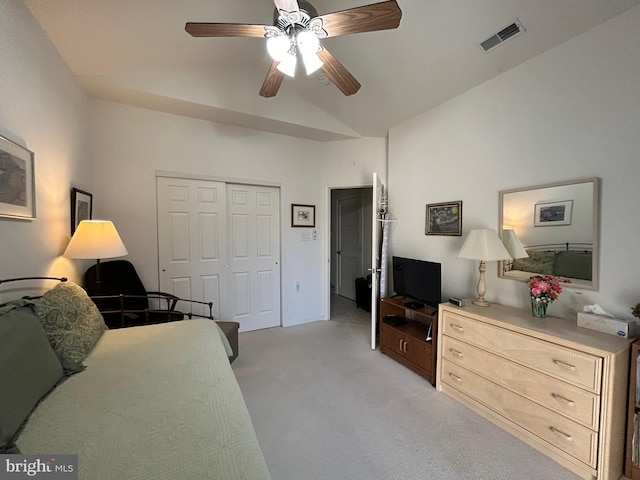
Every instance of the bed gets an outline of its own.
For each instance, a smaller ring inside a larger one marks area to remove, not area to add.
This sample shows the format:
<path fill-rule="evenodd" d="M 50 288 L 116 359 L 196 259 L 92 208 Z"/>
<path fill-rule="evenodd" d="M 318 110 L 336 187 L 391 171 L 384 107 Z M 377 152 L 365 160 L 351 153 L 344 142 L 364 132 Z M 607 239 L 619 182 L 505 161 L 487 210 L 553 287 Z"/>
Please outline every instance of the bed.
<path fill-rule="evenodd" d="M 224 479 L 269 480 L 270 476 L 238 384 L 229 363 L 229 350 L 215 322 L 203 318 L 175 322 L 103 331 L 82 362 L 79 373 L 66 373 L 31 413 L 14 443 L 21 453 L 78 454 L 80 479 Z M 38 309 L 24 301 L 15 312 L 28 314 L 30 309 L 38 316 Z M 3 314 L 0 318 L 0 332 L 8 323 Z"/>
<path fill-rule="evenodd" d="M 561 243 L 557 244 L 532 245 L 524 247 L 530 257 L 515 260 L 512 265 L 511 269 L 547 275 L 553 275 L 590 281 L 592 278 L 593 249 L 591 244 L 583 243 Z"/>

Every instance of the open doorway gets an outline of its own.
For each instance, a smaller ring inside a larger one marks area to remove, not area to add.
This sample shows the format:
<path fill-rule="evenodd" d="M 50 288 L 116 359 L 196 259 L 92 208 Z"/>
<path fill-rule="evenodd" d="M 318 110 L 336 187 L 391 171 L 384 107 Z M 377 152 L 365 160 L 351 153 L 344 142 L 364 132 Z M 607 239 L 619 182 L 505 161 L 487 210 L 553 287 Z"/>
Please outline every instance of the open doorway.
<path fill-rule="evenodd" d="M 343 309 L 345 304 L 352 303 L 354 311 L 356 307 L 356 279 L 370 275 L 372 243 L 371 221 L 372 215 L 372 187 L 361 187 L 357 188 L 331 189 L 330 285 L 330 294 L 332 307 L 338 303 Z"/>

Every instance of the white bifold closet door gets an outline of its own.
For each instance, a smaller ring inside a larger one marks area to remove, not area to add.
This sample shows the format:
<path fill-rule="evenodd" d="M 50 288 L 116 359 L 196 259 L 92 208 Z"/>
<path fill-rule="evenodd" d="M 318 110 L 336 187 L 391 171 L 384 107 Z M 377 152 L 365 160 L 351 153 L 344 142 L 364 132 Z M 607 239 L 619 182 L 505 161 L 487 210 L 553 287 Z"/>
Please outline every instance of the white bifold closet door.
<path fill-rule="evenodd" d="M 215 319 L 240 322 L 240 331 L 256 330 L 280 325 L 280 210 L 279 189 L 275 187 L 235 184 L 216 181 L 158 176 L 157 181 L 157 195 L 159 278 L 160 289 L 178 296 L 214 303 Z M 183 303 L 178 308 L 188 312 L 190 307 Z M 193 313 L 202 313 L 202 308 L 194 308 Z"/>

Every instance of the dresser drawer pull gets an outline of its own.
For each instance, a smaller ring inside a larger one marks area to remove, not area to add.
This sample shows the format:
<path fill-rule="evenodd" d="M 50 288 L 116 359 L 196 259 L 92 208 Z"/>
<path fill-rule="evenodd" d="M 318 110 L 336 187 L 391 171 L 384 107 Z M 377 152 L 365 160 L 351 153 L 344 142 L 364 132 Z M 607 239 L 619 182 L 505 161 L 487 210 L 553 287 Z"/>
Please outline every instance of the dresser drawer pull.
<path fill-rule="evenodd" d="M 568 441 L 573 441 L 573 437 L 559 430 L 552 426 L 551 425 L 550 429 L 554 434 Z"/>
<path fill-rule="evenodd" d="M 558 401 L 559 402 L 569 406 L 575 406 L 575 402 L 560 395 L 555 393 L 552 393 L 552 397 Z"/>
<path fill-rule="evenodd" d="M 464 331 L 464 328 L 462 326 L 455 324 L 451 323 L 450 325 L 452 329 L 453 329 L 461 333 L 465 332 Z"/>
<path fill-rule="evenodd" d="M 459 357 L 463 357 L 463 353 L 459 351 L 452 348 L 449 349 L 449 350 L 452 355 Z"/>
<path fill-rule="evenodd" d="M 402 352 L 403 350 L 403 341 L 401 338 L 399 341 L 399 345 L 398 350 Z"/>
<path fill-rule="evenodd" d="M 462 381 L 462 378 L 452 373 L 449 373 L 449 376 L 454 380 L 459 383 L 463 382 Z"/>
<path fill-rule="evenodd" d="M 564 362 L 560 360 L 554 359 L 553 362 L 560 367 L 571 371 L 576 371 L 577 369 L 577 367 L 568 363 Z"/>

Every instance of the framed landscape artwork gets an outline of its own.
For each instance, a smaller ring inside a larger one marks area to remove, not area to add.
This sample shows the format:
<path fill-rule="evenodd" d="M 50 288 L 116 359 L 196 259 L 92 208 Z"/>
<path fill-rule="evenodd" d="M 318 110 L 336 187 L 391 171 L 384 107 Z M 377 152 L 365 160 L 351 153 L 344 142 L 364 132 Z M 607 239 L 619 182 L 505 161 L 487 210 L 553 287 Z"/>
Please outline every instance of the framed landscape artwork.
<path fill-rule="evenodd" d="M 546 202 L 542 202 L 535 204 L 534 221 L 534 226 L 550 226 L 571 225 L 571 221 L 573 200 L 564 200 L 566 201 Z"/>
<path fill-rule="evenodd" d="M 461 236 L 462 232 L 462 201 L 428 204 L 426 206 L 425 235 L 456 236 Z"/>
<path fill-rule="evenodd" d="M 292 220 L 291 227 L 315 227 L 315 206 L 313 205 L 292 204 Z"/>
<path fill-rule="evenodd" d="M 36 219 L 35 197 L 34 153 L 6 138 L 0 136 L 0 217 L 30 220 Z"/>
<path fill-rule="evenodd" d="M 72 187 L 71 196 L 71 235 L 73 235 L 77 227 L 82 220 L 88 220 L 92 219 L 92 194 Z"/>

